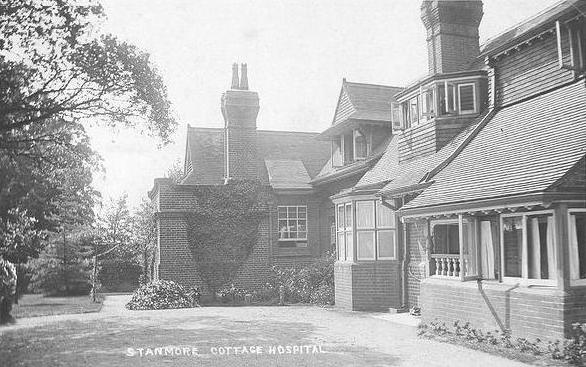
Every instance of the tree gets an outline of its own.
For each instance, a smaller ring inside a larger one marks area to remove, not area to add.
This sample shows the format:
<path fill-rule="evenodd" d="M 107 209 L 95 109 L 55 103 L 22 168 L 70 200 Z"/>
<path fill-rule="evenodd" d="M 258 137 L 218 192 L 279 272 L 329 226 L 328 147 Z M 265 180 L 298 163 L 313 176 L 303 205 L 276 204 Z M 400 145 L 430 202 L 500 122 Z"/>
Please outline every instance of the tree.
<path fill-rule="evenodd" d="M 149 59 L 149 55 L 111 35 L 99 33 L 99 24 L 104 15 L 102 7 L 92 0 L 79 3 L 73 0 L 1 0 L 0 13 L 0 104 L 0 149 L 10 150 L 33 146 L 35 142 L 53 138 L 43 127 L 58 121 L 69 123 L 90 117 L 100 119 L 111 124 L 121 123 L 127 126 L 140 126 L 166 143 L 177 124 L 172 116 L 165 85 Z"/>
<path fill-rule="evenodd" d="M 33 290 L 49 295 L 74 295 L 87 294 L 90 289 L 91 269 L 90 257 L 95 245 L 96 238 L 88 228 L 81 226 L 68 232 L 52 233 L 49 237 L 49 243 L 37 259 L 32 260 L 31 266 L 34 271 L 31 280 L 31 286 Z"/>
<path fill-rule="evenodd" d="M 139 206 L 133 214 L 132 219 L 133 246 L 140 259 L 143 272 L 142 279 L 143 284 L 148 280 L 152 280 L 154 261 L 154 254 L 153 252 L 156 246 L 156 225 L 153 203 L 147 199 L 143 199 Z"/>

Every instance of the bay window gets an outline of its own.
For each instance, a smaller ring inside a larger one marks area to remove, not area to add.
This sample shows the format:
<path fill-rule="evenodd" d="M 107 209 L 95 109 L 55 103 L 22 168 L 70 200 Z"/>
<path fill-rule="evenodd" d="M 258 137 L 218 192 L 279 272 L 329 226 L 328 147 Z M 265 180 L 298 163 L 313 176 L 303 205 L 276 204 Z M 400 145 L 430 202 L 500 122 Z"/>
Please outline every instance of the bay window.
<path fill-rule="evenodd" d="M 536 212 L 519 215 L 501 215 L 501 251 L 502 255 L 501 262 L 504 278 L 519 278 L 525 280 L 530 280 L 537 283 L 555 279 L 556 271 L 556 261 L 553 212 Z"/>
<path fill-rule="evenodd" d="M 394 212 L 390 208 L 386 207 L 376 200 L 360 200 L 354 202 L 354 207 L 355 213 L 352 212 L 352 204 L 338 204 L 337 209 L 338 215 L 337 219 L 338 241 L 338 259 L 342 261 L 345 260 L 352 260 L 353 248 L 353 233 L 356 232 L 356 260 L 391 260 L 396 259 L 396 233 Z M 354 224 L 347 219 L 352 217 L 353 213 L 356 217 L 356 222 Z"/>
<path fill-rule="evenodd" d="M 297 206 L 278 206 L 277 210 L 278 210 L 279 242 L 280 247 L 307 247 L 307 206 L 303 205 L 299 205 Z"/>
<path fill-rule="evenodd" d="M 569 223 L 570 269 L 570 278 L 573 283 L 586 284 L 586 209 L 570 209 L 568 215 Z"/>

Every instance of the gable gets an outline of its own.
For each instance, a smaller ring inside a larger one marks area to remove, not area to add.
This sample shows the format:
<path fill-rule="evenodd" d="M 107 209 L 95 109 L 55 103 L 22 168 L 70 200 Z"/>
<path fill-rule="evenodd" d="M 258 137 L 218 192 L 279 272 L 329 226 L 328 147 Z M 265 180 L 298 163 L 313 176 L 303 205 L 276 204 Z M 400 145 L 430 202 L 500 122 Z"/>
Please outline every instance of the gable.
<path fill-rule="evenodd" d="M 348 118 L 356 111 L 344 85 L 341 90 L 340 94 L 336 108 L 334 117 L 332 125 L 335 125 L 341 122 L 346 120 Z"/>

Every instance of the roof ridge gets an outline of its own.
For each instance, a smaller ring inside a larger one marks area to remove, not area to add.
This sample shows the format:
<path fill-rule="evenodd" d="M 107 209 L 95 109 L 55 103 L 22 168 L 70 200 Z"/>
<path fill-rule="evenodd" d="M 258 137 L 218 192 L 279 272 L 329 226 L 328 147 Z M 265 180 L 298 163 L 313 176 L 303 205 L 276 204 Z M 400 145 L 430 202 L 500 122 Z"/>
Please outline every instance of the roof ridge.
<path fill-rule="evenodd" d="M 480 55 L 484 54 L 486 48 L 490 43 L 509 32 L 542 16 L 553 9 L 567 2 L 569 8 L 574 7 L 578 0 L 560 0 L 535 14 L 526 18 L 523 20 L 488 38 L 480 45 Z M 517 35 L 513 38 L 516 38 L 520 35 Z"/>
<path fill-rule="evenodd" d="M 404 89 L 404 87 L 395 86 L 382 84 L 372 83 L 353 82 L 347 81 L 346 79 L 345 83 L 348 84 L 354 84 L 364 86 L 383 87 L 387 88 L 400 89 Z"/>
<path fill-rule="evenodd" d="M 225 128 L 221 127 L 206 127 L 192 126 L 188 124 L 188 131 L 191 130 L 217 130 L 222 130 Z"/>
<path fill-rule="evenodd" d="M 282 134 L 301 134 L 316 135 L 316 136 L 320 134 L 319 132 L 298 131 L 284 130 L 258 130 L 257 128 L 257 132 L 267 133 Z"/>

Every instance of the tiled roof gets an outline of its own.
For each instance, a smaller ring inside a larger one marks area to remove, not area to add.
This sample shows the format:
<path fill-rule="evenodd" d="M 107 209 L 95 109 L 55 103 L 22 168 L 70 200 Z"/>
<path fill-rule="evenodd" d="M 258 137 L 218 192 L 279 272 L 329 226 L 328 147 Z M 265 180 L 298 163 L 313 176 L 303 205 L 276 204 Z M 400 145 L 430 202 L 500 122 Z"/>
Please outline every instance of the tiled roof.
<path fill-rule="evenodd" d="M 301 161 L 311 179 L 318 173 L 330 156 L 330 143 L 318 141 L 314 138 L 319 134 L 314 133 L 275 131 L 258 130 L 257 134 L 258 144 L 257 148 L 259 159 L 257 163 L 261 169 L 261 180 L 268 182 L 268 174 L 265 167 L 265 160 Z M 224 179 L 224 128 L 206 128 L 188 127 L 187 142 L 189 149 L 186 155 L 186 160 L 188 153 L 191 157 L 193 170 L 181 183 L 185 184 L 192 184 L 209 185 L 222 184 Z"/>
<path fill-rule="evenodd" d="M 554 21 L 567 14 L 578 12 L 582 13 L 586 12 L 586 0 L 563 0 L 548 8 L 529 19 L 521 23 L 493 38 L 486 41 L 481 48 L 481 55 L 485 55 L 503 50 L 513 41 L 519 41 L 530 38 L 551 27 Z"/>
<path fill-rule="evenodd" d="M 191 156 L 193 171 L 181 182 L 185 184 L 215 185 L 223 183 L 224 177 L 224 130 L 220 128 L 204 128 L 188 127 L 187 136 L 187 144 L 186 159 Z"/>
<path fill-rule="evenodd" d="M 332 126 L 348 119 L 368 120 L 379 121 L 391 121 L 391 113 L 390 102 L 395 101 L 394 95 L 402 90 L 402 88 L 382 85 L 349 82 L 344 79 L 340 96 L 332 124 Z"/>
<path fill-rule="evenodd" d="M 312 187 L 309 183 L 311 179 L 303 163 L 298 160 L 265 160 L 265 164 L 268 174 L 269 184 L 276 189 L 311 189 Z"/>
<path fill-rule="evenodd" d="M 469 202 L 484 199 L 509 197 L 522 194 L 544 192 L 548 190 L 586 155 L 586 86 L 583 79 L 573 84 L 509 107 L 498 112 L 452 162 L 434 177 L 434 183 L 415 199 L 406 205 L 404 209 L 418 208 L 444 204 Z"/>

